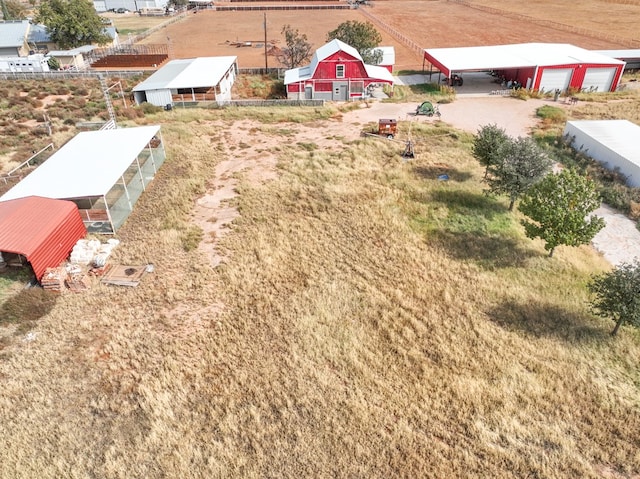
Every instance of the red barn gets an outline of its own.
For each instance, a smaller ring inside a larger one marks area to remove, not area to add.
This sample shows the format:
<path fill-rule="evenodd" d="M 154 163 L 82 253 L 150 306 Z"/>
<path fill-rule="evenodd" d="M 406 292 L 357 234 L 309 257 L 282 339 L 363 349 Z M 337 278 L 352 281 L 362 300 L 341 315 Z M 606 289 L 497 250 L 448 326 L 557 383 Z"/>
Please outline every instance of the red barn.
<path fill-rule="evenodd" d="M 569 44 L 528 43 L 524 44 L 451 48 L 428 49 L 424 51 L 424 59 L 447 77 L 463 72 L 480 71 L 491 71 L 498 76 L 508 81 L 517 82 L 526 88 L 553 93 L 556 89 L 565 92 L 569 87 L 576 90 L 606 92 L 616 90 L 625 66 L 624 62 L 593 51 L 586 50 Z"/>
<path fill-rule="evenodd" d="M 77 207 L 73 202 L 34 196 L 0 202 L 0 253 L 6 262 L 10 262 L 10 257 L 14 257 L 21 263 L 23 258 L 30 263 L 36 277 L 39 281 L 48 267 L 56 267 L 67 258 L 77 241 L 86 236 L 86 230 Z"/>
<path fill-rule="evenodd" d="M 339 40 L 333 40 L 315 51 L 310 65 L 285 71 L 285 82 L 288 99 L 318 99 L 338 101 L 344 101 L 364 98 L 368 96 L 367 90 L 370 85 L 381 84 L 393 85 L 394 81 L 392 74 L 385 67 L 365 64 L 357 50 Z"/>

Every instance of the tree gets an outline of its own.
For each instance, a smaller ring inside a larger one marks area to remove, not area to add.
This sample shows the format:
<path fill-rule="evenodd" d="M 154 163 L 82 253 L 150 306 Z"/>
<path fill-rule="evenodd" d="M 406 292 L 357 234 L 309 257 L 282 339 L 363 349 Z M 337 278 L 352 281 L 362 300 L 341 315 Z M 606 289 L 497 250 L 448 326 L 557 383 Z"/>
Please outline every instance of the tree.
<path fill-rule="evenodd" d="M 312 55 L 312 46 L 308 41 L 306 34 L 300 34 L 297 28 L 294 30 L 289 24 L 283 26 L 281 33 L 285 36 L 286 47 L 281 50 L 277 57 L 278 61 L 289 69 L 292 69 L 297 67 L 308 61 Z"/>
<path fill-rule="evenodd" d="M 488 166 L 487 182 L 491 193 L 508 195 L 510 199 L 509 211 L 512 211 L 516 200 L 521 196 L 532 186 L 539 181 L 551 170 L 552 162 L 536 144 L 533 139 L 520 137 L 515 140 L 509 139 L 499 151 L 500 155 L 500 162 Z"/>
<path fill-rule="evenodd" d="M 489 165 L 498 165 L 501 161 L 501 149 L 510 139 L 505 130 L 494 124 L 483 126 L 479 129 L 474 141 L 472 154 L 478 160 L 481 165 L 485 166 L 485 178 L 487 177 Z"/>
<path fill-rule="evenodd" d="M 104 26 L 92 3 L 88 0 L 44 0 L 39 7 L 36 21 L 45 25 L 52 40 L 61 48 L 65 49 L 93 43 L 107 43 L 111 39 L 104 33 Z"/>
<path fill-rule="evenodd" d="M 382 59 L 382 52 L 377 48 L 382 40 L 381 35 L 370 22 L 346 21 L 341 24 L 334 30 L 329 32 L 327 36 L 327 41 L 337 39 L 349 45 L 357 50 L 363 59 L 365 63 L 375 65 L 380 63 Z"/>
<path fill-rule="evenodd" d="M 591 302 L 591 308 L 594 313 L 599 316 L 613 319 L 616 324 L 610 335 L 615 336 L 620 326 L 626 321 L 636 327 L 640 327 L 640 260 L 636 259 L 633 263 L 623 263 L 610 272 L 599 275 L 593 276 L 588 286 L 589 291 L 594 297 Z"/>
<path fill-rule="evenodd" d="M 57 58 L 53 57 L 49 57 L 48 60 L 48 65 L 50 69 L 56 71 L 60 69 L 60 64 Z"/>
<path fill-rule="evenodd" d="M 523 220 L 526 236 L 532 239 L 538 237 L 545 241 L 545 247 L 549 252 L 549 257 L 553 257 L 554 249 L 559 245 L 576 246 L 589 243 L 593 238 L 605 225 L 604 219 L 593 215 L 589 216 L 600 204 L 600 198 L 593 181 L 571 169 L 567 169 L 557 174 L 550 174 L 534 185 L 524 194 L 519 206 L 520 211 L 533 221 Z"/>

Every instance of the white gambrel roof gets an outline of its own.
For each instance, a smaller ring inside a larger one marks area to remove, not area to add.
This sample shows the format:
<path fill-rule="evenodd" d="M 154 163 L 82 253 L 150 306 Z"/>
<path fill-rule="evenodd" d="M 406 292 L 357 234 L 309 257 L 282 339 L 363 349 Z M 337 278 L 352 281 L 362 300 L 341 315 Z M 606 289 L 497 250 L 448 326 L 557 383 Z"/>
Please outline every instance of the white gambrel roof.
<path fill-rule="evenodd" d="M 133 88 L 133 91 L 142 91 L 187 88 L 194 88 L 215 86 L 221 81 L 226 73 L 237 60 L 237 56 L 224 56 L 222 57 L 202 57 L 190 59 L 180 59 L 171 61 L 157 71 L 147 79 Z"/>
<path fill-rule="evenodd" d="M 517 68 L 560 65 L 581 63 L 596 64 L 621 65 L 625 63 L 593 51 L 587 50 L 568 44 L 527 43 L 523 44 L 450 48 L 425 49 L 425 52 L 451 71 L 464 71 Z"/>
<path fill-rule="evenodd" d="M 48 159 L 1 197 L 0 202 L 29 196 L 38 196 L 56 199 L 67 199 L 104 196 L 120 178 L 153 137 L 159 132 L 161 126 L 150 126 L 83 132 L 79 133 Z"/>
<path fill-rule="evenodd" d="M 337 52 L 342 51 L 358 60 L 363 61 L 361 56 L 356 49 L 345 43 L 339 40 L 335 39 L 317 49 L 313 56 L 310 64 L 306 66 L 285 71 L 284 85 L 307 80 L 312 78 L 319 63 Z M 387 69 L 363 63 L 369 77 L 379 80 L 394 82 L 393 76 Z"/>

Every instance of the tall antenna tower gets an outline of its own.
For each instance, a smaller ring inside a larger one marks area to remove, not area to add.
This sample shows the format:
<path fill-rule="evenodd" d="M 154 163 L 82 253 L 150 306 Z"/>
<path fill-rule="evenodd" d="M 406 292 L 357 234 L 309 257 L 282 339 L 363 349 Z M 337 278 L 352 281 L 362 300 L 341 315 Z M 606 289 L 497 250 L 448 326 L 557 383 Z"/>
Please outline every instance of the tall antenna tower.
<path fill-rule="evenodd" d="M 98 74 L 98 77 L 101 87 L 105 100 L 106 105 L 110 120 L 116 125 L 116 118 L 114 109 L 110 98 L 109 89 L 103 76 Z"/>

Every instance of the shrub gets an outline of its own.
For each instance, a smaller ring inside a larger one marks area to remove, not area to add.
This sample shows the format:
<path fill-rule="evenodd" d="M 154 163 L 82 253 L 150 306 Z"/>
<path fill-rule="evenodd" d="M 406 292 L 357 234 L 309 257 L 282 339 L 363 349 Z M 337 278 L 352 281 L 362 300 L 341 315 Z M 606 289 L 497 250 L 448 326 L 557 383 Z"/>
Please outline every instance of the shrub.
<path fill-rule="evenodd" d="M 144 103 L 140 104 L 140 109 L 142 110 L 144 114 L 152 114 L 157 113 L 163 110 L 162 107 L 157 106 L 147 102 L 142 102 Z"/>

